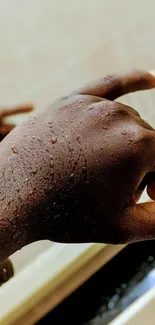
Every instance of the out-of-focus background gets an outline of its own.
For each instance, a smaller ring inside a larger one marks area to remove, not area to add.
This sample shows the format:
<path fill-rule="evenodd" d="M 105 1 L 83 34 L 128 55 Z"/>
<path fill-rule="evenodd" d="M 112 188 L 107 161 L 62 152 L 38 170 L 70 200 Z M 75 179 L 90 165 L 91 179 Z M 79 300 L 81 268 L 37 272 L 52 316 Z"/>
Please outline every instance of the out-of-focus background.
<path fill-rule="evenodd" d="M 148 69 L 155 68 L 155 42 L 154 38 L 155 30 L 155 2 L 151 0 L 68 0 L 0 0 L 0 103 L 5 104 L 10 104 L 27 100 L 33 101 L 36 105 L 36 109 L 40 111 L 60 95 L 65 94 L 88 81 L 104 75 L 108 73 L 119 72 L 135 68 Z M 145 118 L 152 122 L 155 117 L 154 102 L 151 101 L 151 97 L 146 95 L 141 95 L 137 104 L 137 97 L 131 100 L 138 109 L 140 106 Z"/>
<path fill-rule="evenodd" d="M 36 109 L 36 114 L 40 112 L 56 98 L 69 92 L 85 83 L 104 75 L 132 69 L 155 69 L 155 0 L 35 0 L 0 0 L 0 105 L 9 104 L 14 104 L 27 101 L 34 102 Z M 98 272 L 85 284 L 62 304 L 46 317 L 47 324 L 70 324 L 79 325 L 83 324 L 98 325 L 105 325 L 146 291 L 155 285 L 155 242 L 149 242 L 128 247 Z M 127 96 L 125 102 L 139 110 L 143 117 L 155 127 L 155 90 Z M 37 324 L 44 324 L 44 319 Z"/>

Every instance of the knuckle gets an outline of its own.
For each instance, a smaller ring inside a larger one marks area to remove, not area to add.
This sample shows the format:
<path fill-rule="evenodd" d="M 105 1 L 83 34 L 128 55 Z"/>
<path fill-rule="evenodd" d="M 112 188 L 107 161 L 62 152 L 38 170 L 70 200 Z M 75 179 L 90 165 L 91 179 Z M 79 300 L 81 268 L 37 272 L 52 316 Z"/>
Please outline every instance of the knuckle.
<path fill-rule="evenodd" d="M 133 152 L 137 154 L 135 155 L 139 158 L 141 162 L 144 161 L 148 160 L 148 157 L 150 157 L 152 152 L 152 148 L 154 148 L 155 146 L 155 140 L 153 136 L 152 137 L 152 132 L 149 131 L 141 127 L 134 131 L 133 136 Z M 150 161 L 150 158 L 149 159 Z"/>
<path fill-rule="evenodd" d="M 126 106 L 117 102 L 113 101 L 109 102 L 109 108 L 111 112 L 115 115 L 119 117 L 119 119 L 129 118 L 130 114 L 131 115 L 129 110 L 125 108 L 127 107 Z"/>
<path fill-rule="evenodd" d="M 135 142 L 140 145 L 142 144 L 143 146 L 144 144 L 147 145 L 152 142 L 152 136 L 149 131 L 148 133 L 147 130 L 142 127 L 138 126 L 134 131 L 134 134 Z"/>
<path fill-rule="evenodd" d="M 151 130 L 154 131 L 154 129 L 149 123 L 142 119 L 140 119 L 140 125 L 147 130 Z"/>

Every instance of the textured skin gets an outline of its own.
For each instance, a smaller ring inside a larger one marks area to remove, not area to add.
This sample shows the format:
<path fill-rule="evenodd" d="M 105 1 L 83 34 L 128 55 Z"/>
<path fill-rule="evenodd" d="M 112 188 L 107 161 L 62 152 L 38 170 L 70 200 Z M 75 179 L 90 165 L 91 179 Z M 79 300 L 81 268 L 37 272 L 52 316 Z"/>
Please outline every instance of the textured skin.
<path fill-rule="evenodd" d="M 120 243 L 131 242 L 155 237 L 155 203 L 137 204 L 136 203 L 144 187 L 148 185 L 148 192 L 151 198 L 155 198 L 155 184 L 154 180 L 155 160 L 155 133 L 152 127 L 142 120 L 138 113 L 133 109 L 112 100 L 126 93 L 138 90 L 147 89 L 155 87 L 155 79 L 151 74 L 143 72 L 136 72 L 127 75 L 107 77 L 56 102 L 41 116 L 32 118 L 27 122 L 15 128 L 0 144 L 0 242 L 0 258 L 6 257 L 24 245 L 36 240 L 45 239 L 61 242 L 93 242 Z"/>

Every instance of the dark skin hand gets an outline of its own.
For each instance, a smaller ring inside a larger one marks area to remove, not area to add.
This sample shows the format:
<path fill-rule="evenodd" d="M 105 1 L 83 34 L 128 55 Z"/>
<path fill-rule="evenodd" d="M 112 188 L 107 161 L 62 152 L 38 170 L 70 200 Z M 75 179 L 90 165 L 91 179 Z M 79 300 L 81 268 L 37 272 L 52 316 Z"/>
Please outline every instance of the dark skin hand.
<path fill-rule="evenodd" d="M 42 239 L 48 239 L 59 242 L 74 243 L 88 242 L 121 243 L 128 243 L 146 239 L 155 238 L 155 203 L 136 204 L 145 186 L 151 199 L 155 199 L 155 132 L 153 128 L 141 119 L 140 115 L 132 108 L 121 104 L 113 100 L 127 93 L 139 90 L 155 88 L 155 77 L 149 73 L 143 72 L 133 72 L 135 73 L 119 76 L 112 76 L 104 78 L 93 85 L 80 89 L 69 96 L 54 103 L 42 116 L 30 118 L 27 122 L 15 128 L 0 144 L 0 202 L 0 259 L 4 258 L 23 246 L 34 241 Z"/>
<path fill-rule="evenodd" d="M 33 108 L 32 104 L 23 104 L 25 105 L 21 105 L 9 107 L 0 107 L 0 142 L 15 126 L 14 124 L 10 124 L 6 123 L 4 119 L 8 116 L 12 116 L 13 115 L 27 113 L 32 111 L 34 109 Z M 14 275 L 14 271 L 13 266 L 11 260 L 7 259 L 1 262 L 0 263 L 0 286 L 4 283 L 8 281 Z"/>

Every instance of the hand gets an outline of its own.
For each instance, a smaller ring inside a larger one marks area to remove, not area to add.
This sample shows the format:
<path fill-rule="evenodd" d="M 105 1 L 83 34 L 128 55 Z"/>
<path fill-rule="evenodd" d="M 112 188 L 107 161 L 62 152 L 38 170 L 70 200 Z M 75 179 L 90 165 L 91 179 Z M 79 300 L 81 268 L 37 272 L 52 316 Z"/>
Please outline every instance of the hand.
<path fill-rule="evenodd" d="M 124 243 L 153 238 L 155 237 L 155 203 L 138 204 L 137 202 L 145 186 L 151 199 L 155 199 L 155 132 L 153 128 L 141 119 L 140 115 L 132 108 L 113 101 L 118 97 L 133 91 L 147 89 L 155 87 L 155 77 L 150 73 L 136 72 L 131 74 L 120 76 L 111 76 L 100 80 L 95 84 L 82 89 L 55 103 L 41 116 L 32 118 L 27 122 L 15 128 L 2 142 L 0 146 L 0 176 L 1 180 L 0 197 L 1 202 L 0 209 L 0 237 L 1 257 L 5 257 L 26 244 L 39 239 L 47 239 L 63 242 L 91 242 Z"/>

